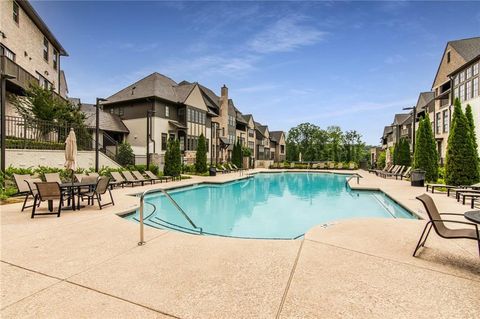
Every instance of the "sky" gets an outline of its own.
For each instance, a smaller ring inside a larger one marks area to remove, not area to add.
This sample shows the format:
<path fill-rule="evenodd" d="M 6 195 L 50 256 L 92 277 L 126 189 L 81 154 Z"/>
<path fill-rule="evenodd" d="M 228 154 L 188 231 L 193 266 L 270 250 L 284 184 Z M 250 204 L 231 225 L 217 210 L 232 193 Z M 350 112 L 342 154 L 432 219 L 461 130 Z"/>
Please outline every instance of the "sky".
<path fill-rule="evenodd" d="M 226 84 L 235 105 L 244 114 L 252 113 L 255 120 L 269 126 L 270 130 L 287 130 L 301 123 L 309 122 L 324 128 L 336 124 L 344 130 L 357 130 L 368 144 L 378 144 L 385 125 L 391 125 L 395 113 L 403 113 L 402 108 L 414 106 L 420 92 L 430 90 L 441 57 L 448 41 L 480 35 L 480 6 L 477 1 L 464 2 L 322 1 L 265 1 L 261 2 L 209 1 L 170 2 L 160 1 L 32 1 L 34 7 L 69 54 L 60 61 L 66 73 L 70 97 L 79 97 L 84 103 L 93 103 L 96 97 L 106 97 L 154 72 L 159 72 L 178 82 L 184 80 L 200 83 L 210 88 L 219 95 L 221 85 Z"/>

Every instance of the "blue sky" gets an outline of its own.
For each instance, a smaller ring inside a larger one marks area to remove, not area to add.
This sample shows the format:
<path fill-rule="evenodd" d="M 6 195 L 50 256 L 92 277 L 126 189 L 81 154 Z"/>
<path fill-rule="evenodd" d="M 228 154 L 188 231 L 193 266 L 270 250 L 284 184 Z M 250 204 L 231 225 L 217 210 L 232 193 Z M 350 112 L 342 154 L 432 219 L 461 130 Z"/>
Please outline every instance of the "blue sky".
<path fill-rule="evenodd" d="M 105 97 L 155 71 L 166 75 L 179 82 L 183 80 L 198 81 L 218 93 L 225 83 L 236 106 L 244 113 L 253 113 L 256 120 L 268 125 L 271 130 L 286 130 L 302 122 L 310 122 L 325 128 L 330 125 L 339 125 L 343 130 L 354 129 L 360 132 L 367 143 L 378 144 L 384 125 L 390 124 L 394 114 L 416 103 L 419 92 L 429 90 L 447 41 L 480 35 L 480 7 L 477 2 L 351 2 L 318 1 L 314 2 L 204 2 L 127 2 L 43 1 L 32 3 L 71 56 L 62 59 L 62 67 L 66 73 L 71 97 L 79 97 L 85 102 L 93 102 L 96 97 Z"/>

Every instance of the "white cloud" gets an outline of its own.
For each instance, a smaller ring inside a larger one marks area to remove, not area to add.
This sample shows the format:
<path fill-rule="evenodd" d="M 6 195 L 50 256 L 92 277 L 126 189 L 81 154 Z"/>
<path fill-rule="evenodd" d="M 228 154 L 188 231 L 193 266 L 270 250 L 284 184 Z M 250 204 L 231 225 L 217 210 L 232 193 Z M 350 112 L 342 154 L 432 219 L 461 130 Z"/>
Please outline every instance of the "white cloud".
<path fill-rule="evenodd" d="M 286 52 L 294 50 L 300 47 L 314 44 L 323 40 L 327 34 L 327 32 L 321 31 L 311 26 L 306 25 L 301 23 L 305 20 L 302 16 L 294 15 L 282 18 L 256 35 L 248 43 L 248 47 L 254 52 L 264 54 L 278 52 Z"/>

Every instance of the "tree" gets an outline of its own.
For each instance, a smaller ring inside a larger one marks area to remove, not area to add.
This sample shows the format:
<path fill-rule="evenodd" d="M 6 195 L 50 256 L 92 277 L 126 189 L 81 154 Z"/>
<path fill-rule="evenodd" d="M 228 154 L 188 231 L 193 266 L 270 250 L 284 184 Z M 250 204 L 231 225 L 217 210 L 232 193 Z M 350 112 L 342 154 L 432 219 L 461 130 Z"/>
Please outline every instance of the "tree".
<path fill-rule="evenodd" d="M 335 126 L 329 126 L 327 129 L 329 147 L 330 151 L 330 155 L 329 159 L 338 162 L 342 160 L 342 156 L 341 155 L 342 149 L 344 142 L 344 137 L 343 133 L 340 128 L 341 127 Z"/>
<path fill-rule="evenodd" d="M 196 172 L 201 173 L 203 173 L 207 171 L 207 147 L 206 140 L 203 134 L 203 133 L 199 136 L 197 149 L 196 151 L 195 166 Z"/>
<path fill-rule="evenodd" d="M 454 110 L 451 128 L 448 139 L 447 154 L 446 152 L 445 180 L 447 184 L 454 185 L 470 185 L 480 181 L 480 175 L 478 163 L 478 154 L 475 149 L 469 121 L 462 110 L 460 101 L 456 97 L 454 104 Z"/>
<path fill-rule="evenodd" d="M 121 166 L 134 165 L 135 163 L 135 157 L 133 151 L 133 150 L 130 144 L 126 142 L 120 144 L 116 158 L 116 160 Z"/>
<path fill-rule="evenodd" d="M 377 168 L 383 169 L 385 167 L 386 163 L 386 151 L 381 151 L 378 156 L 376 163 Z"/>
<path fill-rule="evenodd" d="M 436 143 L 433 134 L 430 121 L 428 115 L 420 121 L 418 131 L 417 129 L 416 146 L 414 157 L 413 168 L 420 169 L 424 170 L 426 172 L 425 179 L 428 181 L 436 181 L 438 178 L 438 154 L 436 148 Z"/>
<path fill-rule="evenodd" d="M 167 144 L 167 149 L 165 155 L 164 175 L 171 176 L 179 176 L 181 172 L 181 158 L 180 143 L 178 139 L 170 139 Z"/>
<path fill-rule="evenodd" d="M 473 143 L 476 153 L 478 154 L 478 146 L 477 139 L 475 131 L 475 124 L 473 115 L 472 108 L 470 104 L 467 104 L 466 109 L 465 115 L 467 119 L 469 126 Z"/>
<path fill-rule="evenodd" d="M 400 165 L 406 166 L 410 166 L 411 163 L 410 148 L 409 142 L 404 138 L 401 138 L 398 144 L 395 148 L 395 154 L 396 160 L 395 164 Z"/>

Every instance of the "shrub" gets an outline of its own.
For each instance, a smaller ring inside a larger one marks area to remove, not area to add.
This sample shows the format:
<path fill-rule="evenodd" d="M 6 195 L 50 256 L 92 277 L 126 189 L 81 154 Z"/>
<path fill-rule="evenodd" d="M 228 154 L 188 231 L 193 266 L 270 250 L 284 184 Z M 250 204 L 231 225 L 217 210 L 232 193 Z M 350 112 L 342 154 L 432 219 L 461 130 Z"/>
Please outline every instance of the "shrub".
<path fill-rule="evenodd" d="M 130 144 L 126 142 L 119 144 L 119 146 L 117 156 L 116 155 L 116 160 L 120 165 L 125 166 L 130 165 L 134 165 L 135 161 L 135 157 L 133 151 L 133 150 Z"/>
<path fill-rule="evenodd" d="M 478 153 L 476 153 L 470 126 L 467 118 L 462 110 L 460 102 L 457 97 L 454 104 L 454 111 L 452 119 L 452 123 L 450 133 L 448 139 L 448 144 L 446 156 L 446 163 L 445 167 L 446 171 L 445 178 L 447 184 L 454 185 L 470 185 L 479 181 Z"/>
<path fill-rule="evenodd" d="M 395 148 L 395 157 L 396 161 L 394 163 L 398 165 L 410 166 L 411 163 L 410 146 L 407 140 L 403 138 L 399 140 L 399 142 Z"/>
<path fill-rule="evenodd" d="M 376 162 L 377 168 L 384 168 L 386 164 L 386 151 L 381 151 L 379 154 L 379 155 Z"/>
<path fill-rule="evenodd" d="M 173 176 L 180 176 L 181 172 L 182 163 L 181 162 L 181 157 L 180 144 L 178 140 L 170 139 L 167 145 L 167 150 L 165 156 L 164 175 Z"/>
<path fill-rule="evenodd" d="M 203 134 L 203 132 L 199 137 L 195 160 L 195 168 L 196 172 L 203 173 L 207 171 L 207 145 L 206 140 Z"/>
<path fill-rule="evenodd" d="M 413 168 L 425 170 L 425 179 L 428 181 L 436 181 L 438 178 L 438 154 L 436 148 L 436 143 L 433 134 L 429 118 L 427 113 L 427 116 L 420 121 L 416 139 L 416 147 L 415 151 L 414 156 Z"/>

